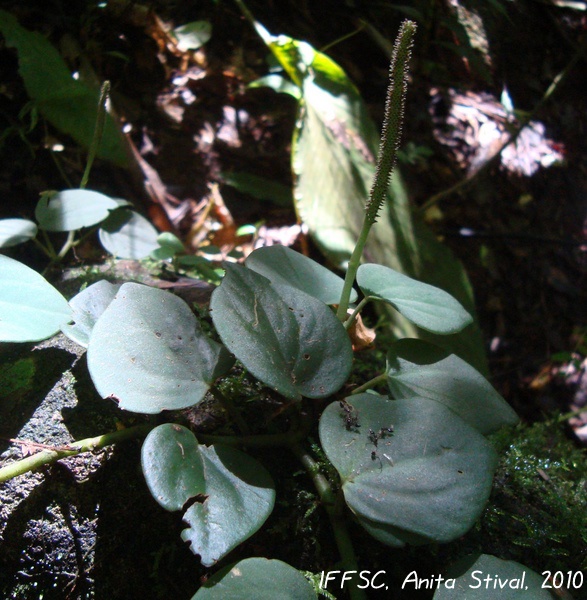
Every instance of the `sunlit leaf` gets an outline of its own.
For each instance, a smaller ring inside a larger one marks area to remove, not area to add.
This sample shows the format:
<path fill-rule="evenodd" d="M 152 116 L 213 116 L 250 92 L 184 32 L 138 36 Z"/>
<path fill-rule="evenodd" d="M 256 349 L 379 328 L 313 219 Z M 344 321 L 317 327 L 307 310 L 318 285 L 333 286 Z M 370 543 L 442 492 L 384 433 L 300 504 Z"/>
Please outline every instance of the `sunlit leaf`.
<path fill-rule="evenodd" d="M 420 340 L 405 339 L 397 342 L 391 347 L 388 356 L 388 384 L 392 395 L 395 399 L 418 397 L 424 397 L 440 402 L 452 410 L 472 426 L 485 435 L 493 432 L 506 425 L 515 425 L 519 420 L 514 411 L 486 379 L 473 367 L 455 355 L 439 347 Z"/>
<path fill-rule="evenodd" d="M 0 342 L 22 342 L 43 340 L 57 333 L 63 325 L 70 321 L 72 312 L 66 299 L 38 273 L 16 260 L 0 255 Z"/>
<path fill-rule="evenodd" d="M 104 397 L 115 397 L 121 408 L 139 413 L 157 413 L 161 411 L 185 408 L 201 401 L 212 383 L 229 369 L 233 362 L 225 348 L 205 335 L 191 310 L 184 301 L 168 292 L 135 283 L 125 283 L 92 328 L 88 349 L 88 368 L 97 390 Z"/>
<path fill-rule="evenodd" d="M 390 304 L 405 317 L 423 329 L 434 333 L 443 334 L 455 333 L 472 323 L 472 318 L 457 300 L 443 290 L 416 280 L 387 267 L 375 264 L 362 264 L 357 273 L 357 282 L 365 296 L 373 296 Z"/>
<path fill-rule="evenodd" d="M 120 206 L 120 201 L 94 191 L 82 189 L 72 189 L 59 192 L 51 196 L 45 195 L 38 202 L 35 213 L 40 228 L 48 231 L 59 232 L 75 231 L 86 227 L 90 227 L 102 222 L 109 216 L 110 212 Z"/>
<path fill-rule="evenodd" d="M 87 348 L 89 342 L 89 338 L 94 325 L 106 308 L 114 298 L 120 286 L 103 280 L 95 283 L 91 285 L 71 299 L 69 304 L 73 310 L 72 318 L 73 323 L 61 327 L 63 333 L 69 338 L 83 347 Z"/>
<path fill-rule="evenodd" d="M 466 533 L 480 515 L 488 499 L 497 458 L 494 450 L 484 437 L 449 409 L 437 402 L 422 398 L 394 401 L 372 394 L 358 394 L 345 399 L 356 420 L 349 425 L 347 414 L 337 401 L 329 405 L 320 419 L 320 440 L 327 456 L 339 473 L 346 503 L 361 523 L 375 538 L 390 546 L 402 546 L 406 543 L 448 542 Z"/>
<path fill-rule="evenodd" d="M 194 21 L 174 29 L 173 32 L 178 41 L 177 46 L 179 50 L 183 51 L 196 50 L 208 42 L 212 34 L 212 25 L 207 21 Z"/>
<path fill-rule="evenodd" d="M 11 247 L 25 242 L 35 237 L 37 233 L 38 229 L 36 224 L 30 220 L 14 218 L 15 219 L 0 219 L 0 248 Z"/>
<path fill-rule="evenodd" d="M 502 560 L 494 556 L 484 554 L 463 558 L 450 568 L 444 577 L 456 580 L 449 586 L 441 585 L 434 594 L 434 600 L 491 600 L 495 598 L 502 600 L 553 600 L 553 596 L 544 586 L 545 578 L 522 564 L 512 561 Z"/>
<path fill-rule="evenodd" d="M 210 577 L 193 597 L 192 600 L 256 600 L 316 600 L 317 596 L 310 584 L 301 573 L 289 565 L 278 560 L 271 560 L 264 558 L 249 558 L 226 567 Z"/>
<path fill-rule="evenodd" d="M 99 238 L 102 245 L 109 253 L 118 258 L 140 260 L 146 257 L 160 247 L 158 241 L 159 234 L 151 222 L 137 212 L 122 208 L 114 212 L 120 213 L 125 222 L 116 227 L 112 226 L 107 220 L 99 230 Z"/>
<path fill-rule="evenodd" d="M 182 538 L 191 544 L 191 551 L 201 556 L 202 565 L 211 566 L 238 545 L 258 530 L 272 512 L 275 498 L 274 485 L 270 475 L 259 462 L 237 449 L 220 444 L 209 446 L 199 444 L 193 433 L 181 425 L 163 424 L 150 432 L 142 446 L 142 468 L 151 493 L 161 506 L 170 511 L 185 510 L 183 520 L 190 526 L 182 532 Z"/>
<path fill-rule="evenodd" d="M 280 284 L 292 286 L 318 299 L 327 304 L 335 304 L 339 302 L 344 284 L 344 280 L 328 269 L 309 258 L 285 246 L 276 245 L 260 248 L 251 253 L 246 260 L 246 266 L 270 280 L 274 284 Z M 357 294 L 353 290 L 350 301 L 356 301 Z"/>
<path fill-rule="evenodd" d="M 210 305 L 215 326 L 223 342 L 245 366 L 250 372 L 267 385 L 288 398 L 297 399 L 302 397 L 319 398 L 327 397 L 338 390 L 344 383 L 349 375 L 352 362 L 352 348 L 346 331 L 330 309 L 321 301 L 293 287 L 284 285 L 272 285 L 269 280 L 250 269 L 238 265 L 226 264 L 226 274 L 221 284 L 213 293 Z"/>

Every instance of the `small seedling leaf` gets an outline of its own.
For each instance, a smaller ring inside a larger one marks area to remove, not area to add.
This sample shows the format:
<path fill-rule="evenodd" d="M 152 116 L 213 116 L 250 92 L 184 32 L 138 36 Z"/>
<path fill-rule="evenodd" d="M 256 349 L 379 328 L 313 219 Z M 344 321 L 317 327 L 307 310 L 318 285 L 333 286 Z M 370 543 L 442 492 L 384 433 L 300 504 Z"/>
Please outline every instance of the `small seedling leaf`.
<path fill-rule="evenodd" d="M 233 362 L 225 348 L 205 335 L 195 317 L 184 301 L 168 292 L 133 283 L 125 283 L 93 327 L 88 348 L 88 367 L 93 381 L 101 397 L 115 397 L 121 408 L 135 412 L 151 414 L 165 410 L 182 409 L 200 402 L 214 380 L 227 371 Z"/>
<path fill-rule="evenodd" d="M 446 578 L 455 579 L 454 588 L 442 585 L 437 589 L 432 600 L 489 600 L 497 597 L 501 600 L 553 600 L 553 596 L 544 586 L 544 577 L 518 562 L 503 560 L 491 555 L 483 554 L 463 558 L 449 569 Z M 486 581 L 487 576 L 492 578 Z"/>
<path fill-rule="evenodd" d="M 280 284 L 292 286 L 330 305 L 337 304 L 340 300 L 344 283 L 342 279 L 326 268 L 309 258 L 285 246 L 275 245 L 274 246 L 259 248 L 249 255 L 245 263 L 247 267 L 264 276 L 274 284 Z M 358 295 L 353 291 L 350 301 L 354 302 Z"/>
<path fill-rule="evenodd" d="M 289 399 L 299 399 L 303 396 L 314 398 L 325 398 L 340 389 L 348 377 L 352 362 L 352 348 L 346 331 L 330 309 L 321 301 L 291 286 L 271 285 L 269 280 L 250 269 L 234 264 L 226 264 L 226 274 L 220 286 L 213 292 L 211 302 L 212 317 L 217 330 L 224 343 L 254 376 Z"/>
<path fill-rule="evenodd" d="M 43 340 L 57 333 L 62 326 L 70 321 L 72 312 L 66 299 L 38 273 L 16 260 L 0 255 L 0 342 L 23 342 Z"/>
<path fill-rule="evenodd" d="M 150 432 L 142 446 L 142 468 L 150 491 L 159 504 L 169 511 L 186 510 L 183 519 L 190 527 L 182 532 L 182 538 L 191 544 L 191 551 L 201 556 L 202 565 L 211 566 L 258 530 L 272 512 L 275 498 L 274 485 L 270 475 L 259 462 L 237 449 L 220 444 L 210 446 L 200 445 L 192 432 L 180 425 L 164 424 Z"/>
<path fill-rule="evenodd" d="M 399 399 L 408 399 L 414 397 L 424 397 L 440 402 L 455 412 L 470 425 L 486 436 L 506 425 L 514 425 L 519 421 L 516 413 L 486 379 L 476 369 L 460 358 L 446 350 L 432 344 L 417 339 L 404 339 L 395 343 L 388 354 L 388 383 L 392 397 Z"/>
<path fill-rule="evenodd" d="M 212 34 L 212 28 L 211 23 L 204 21 L 195 21 L 176 28 L 173 32 L 178 41 L 177 48 L 183 52 L 196 50 L 209 41 Z"/>
<path fill-rule="evenodd" d="M 208 579 L 193 597 L 192 600 L 249 600 L 253 598 L 260 600 L 316 600 L 317 596 L 311 585 L 300 572 L 282 561 L 263 558 L 249 558 L 225 567 Z"/>
<path fill-rule="evenodd" d="M 374 264 L 365 264 L 360 266 L 357 275 L 357 283 L 365 295 L 377 297 L 395 308 L 406 318 L 423 329 L 438 334 L 449 334 L 458 332 L 474 321 L 459 302 L 446 292 L 438 288 L 411 278 L 385 266 Z"/>
<path fill-rule="evenodd" d="M 124 259 L 140 260 L 149 256 L 152 252 L 160 247 L 157 240 L 159 234 L 153 225 L 144 217 L 137 212 L 123 208 L 113 212 L 123 214 L 124 222 L 115 228 L 108 225 L 109 218 L 99 230 L 99 239 L 104 248 L 113 256 Z"/>
<path fill-rule="evenodd" d="M 5 248 L 15 246 L 25 242 L 31 239 L 35 238 L 38 230 L 37 225 L 32 221 L 25 219 L 14 218 L 12 219 L 4 219 L 0 220 L 0 248 Z"/>
<path fill-rule="evenodd" d="M 38 203 L 35 212 L 35 216 L 41 229 L 56 232 L 76 231 L 85 227 L 90 227 L 103 221 L 109 216 L 110 212 L 120 206 L 120 200 L 113 199 L 98 192 L 82 189 L 71 189 L 59 192 L 51 197 L 44 195 Z"/>
<path fill-rule="evenodd" d="M 340 474 L 345 501 L 363 526 L 377 539 L 390 546 L 402 546 L 406 543 L 449 542 L 469 530 L 481 513 L 489 496 L 496 459 L 495 451 L 485 438 L 453 412 L 437 402 L 422 398 L 394 401 L 372 394 L 357 394 L 346 399 L 356 420 L 349 426 L 346 413 L 336 401 L 328 406 L 320 419 L 320 439 L 327 456 Z"/>
<path fill-rule="evenodd" d="M 70 339 L 83 347 L 87 348 L 91 332 L 96 322 L 106 308 L 114 298 L 121 285 L 113 284 L 103 280 L 95 283 L 83 290 L 70 300 L 70 305 L 73 311 L 72 317 L 74 323 L 62 326 L 61 330 Z"/>

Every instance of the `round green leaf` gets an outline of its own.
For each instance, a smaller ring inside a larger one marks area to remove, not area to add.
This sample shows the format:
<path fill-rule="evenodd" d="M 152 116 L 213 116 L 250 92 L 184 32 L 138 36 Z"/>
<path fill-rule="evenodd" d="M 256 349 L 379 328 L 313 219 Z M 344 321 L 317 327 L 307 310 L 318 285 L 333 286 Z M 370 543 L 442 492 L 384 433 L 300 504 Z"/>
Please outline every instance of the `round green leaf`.
<path fill-rule="evenodd" d="M 43 340 L 57 333 L 62 326 L 71 320 L 71 310 L 65 298 L 38 273 L 16 260 L 0 255 L 0 342 L 22 342 Z"/>
<path fill-rule="evenodd" d="M 35 237 L 37 233 L 38 229 L 36 224 L 30 220 L 14 218 L 15 219 L 0 219 L 0 248 L 12 247 L 27 241 Z"/>
<path fill-rule="evenodd" d="M 91 332 L 96 322 L 106 308 L 114 298 L 120 286 L 103 280 L 95 283 L 79 293 L 75 297 L 70 300 L 70 305 L 73 310 L 73 324 L 61 326 L 62 332 L 69 338 L 87 349 Z"/>
<path fill-rule="evenodd" d="M 225 567 L 208 579 L 191 600 L 268 600 L 316 600 L 317 596 L 311 585 L 300 572 L 282 561 L 263 558 L 249 558 Z"/>
<path fill-rule="evenodd" d="M 245 262 L 247 267 L 269 279 L 272 283 L 292 286 L 320 300 L 326 304 L 338 304 L 343 290 L 344 280 L 339 277 L 329 270 L 311 259 L 285 246 L 275 245 L 273 246 L 260 248 L 251 253 Z M 350 301 L 354 302 L 358 296 L 353 289 Z"/>
<path fill-rule="evenodd" d="M 258 530 L 272 512 L 275 498 L 274 484 L 269 474 L 260 463 L 236 448 L 218 444 L 209 447 L 198 443 L 191 431 L 179 425 L 165 424 L 153 429 L 146 438 L 142 448 L 142 468 L 149 488 L 153 496 L 165 509 L 172 511 L 186 509 L 183 520 L 190 526 L 182 532 L 182 539 L 190 543 L 192 552 L 201 555 L 202 565 L 211 566 Z"/>
<path fill-rule="evenodd" d="M 497 598 L 501 600 L 554 600 L 548 589 L 543 589 L 544 577 L 521 564 L 513 561 L 502 560 L 494 556 L 484 554 L 465 558 L 450 568 L 446 576 L 450 580 L 439 587 L 433 596 L 434 600 L 493 600 Z"/>
<path fill-rule="evenodd" d="M 365 528 L 380 541 L 393 546 L 401 546 L 405 543 L 448 542 L 464 534 L 481 514 L 489 495 L 496 462 L 496 454 L 486 439 L 454 413 L 439 403 L 423 398 L 393 401 L 375 394 L 359 394 L 347 398 L 345 408 L 334 402 L 326 408 L 320 420 L 320 439 L 327 456 L 341 476 L 344 495 L 347 504 Z M 351 424 L 347 418 L 350 409 L 355 419 Z"/>
<path fill-rule="evenodd" d="M 105 195 L 97 192 L 83 189 L 72 189 L 62 191 L 50 197 L 44 195 L 38 203 L 35 212 L 35 216 L 41 229 L 57 232 L 74 231 L 95 225 L 103 221 L 108 217 L 110 212 L 120 206 L 120 202 Z"/>
<path fill-rule="evenodd" d="M 211 302 L 212 317 L 221 339 L 250 372 L 263 382 L 288 398 L 299 399 L 303 396 L 314 398 L 327 397 L 340 389 L 348 377 L 352 362 L 352 348 L 345 329 L 332 312 L 324 303 L 305 293 L 290 286 L 278 285 L 272 286 L 266 278 L 247 268 L 234 264 L 226 264 L 226 274 L 220 286 L 213 292 Z"/>
<path fill-rule="evenodd" d="M 91 334 L 88 349 L 88 367 L 93 381 L 101 396 L 118 398 L 120 407 L 131 411 L 150 414 L 166 410 L 182 409 L 200 402 L 214 380 L 229 369 L 233 362 L 224 347 L 207 337 L 202 331 L 195 317 L 185 302 L 169 292 L 134 283 L 127 283 L 122 285 L 116 296 L 95 324 Z"/>
<path fill-rule="evenodd" d="M 396 399 L 416 397 L 424 397 L 440 402 L 455 412 L 469 424 L 485 435 L 493 432 L 505 425 L 515 425 L 519 420 L 515 412 L 484 377 L 473 367 L 457 356 L 444 349 L 423 341 L 414 339 L 404 339 L 393 344 L 388 355 L 388 383 L 391 394 Z"/>
<path fill-rule="evenodd" d="M 366 296 L 374 296 L 390 304 L 409 320 L 423 329 L 438 334 L 449 334 L 458 332 L 471 323 L 473 319 L 457 300 L 443 290 L 411 278 L 385 266 L 374 264 L 364 264 L 359 267 L 357 274 L 358 285 Z"/>
<path fill-rule="evenodd" d="M 102 245 L 109 253 L 118 258 L 140 260 L 146 257 L 159 247 L 157 240 L 159 234 L 153 225 L 144 217 L 137 212 L 126 209 L 120 209 L 116 212 L 122 212 L 126 218 L 123 224 L 113 230 L 113 229 L 104 225 L 99 231 L 99 238 Z"/>

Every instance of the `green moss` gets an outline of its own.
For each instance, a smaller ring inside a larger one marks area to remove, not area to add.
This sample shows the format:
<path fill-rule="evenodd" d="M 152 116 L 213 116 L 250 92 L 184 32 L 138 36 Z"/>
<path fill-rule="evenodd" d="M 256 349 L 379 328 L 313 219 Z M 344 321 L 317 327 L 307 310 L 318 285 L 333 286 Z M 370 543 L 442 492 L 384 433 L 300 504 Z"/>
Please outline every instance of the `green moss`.
<path fill-rule="evenodd" d="M 565 570 L 587 568 L 587 557 L 584 552 L 587 545 L 587 453 L 567 438 L 560 424 L 554 420 L 502 431 L 494 436 L 493 441 L 501 457 L 492 494 L 480 526 L 484 551 L 499 556 L 516 560 L 536 569 Z"/>

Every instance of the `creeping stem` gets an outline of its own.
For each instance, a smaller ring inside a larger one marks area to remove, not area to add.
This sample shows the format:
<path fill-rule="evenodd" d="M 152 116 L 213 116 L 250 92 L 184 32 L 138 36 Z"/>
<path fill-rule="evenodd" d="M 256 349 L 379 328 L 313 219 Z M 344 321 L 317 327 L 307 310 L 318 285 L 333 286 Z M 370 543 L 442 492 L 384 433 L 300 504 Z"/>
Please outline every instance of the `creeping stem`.
<path fill-rule="evenodd" d="M 48 448 L 0 468 L 0 483 L 7 481 L 17 476 L 37 469 L 44 465 L 55 463 L 61 459 L 87 452 L 95 451 L 116 443 L 145 436 L 153 427 L 153 425 L 139 425 L 118 431 L 74 442 L 61 447 Z"/>
<path fill-rule="evenodd" d="M 343 290 L 337 313 L 338 318 L 344 322 L 347 318 L 347 312 L 350 296 L 365 245 L 371 228 L 376 221 L 380 210 L 385 202 L 390 181 L 397 157 L 397 151 L 400 143 L 405 101 L 407 89 L 411 51 L 416 30 L 416 25 L 413 21 L 405 20 L 402 24 L 393 49 L 390 66 L 390 82 L 387 93 L 385 112 L 377 163 L 373 184 L 366 204 L 364 220 L 356 245 L 349 261 Z"/>

